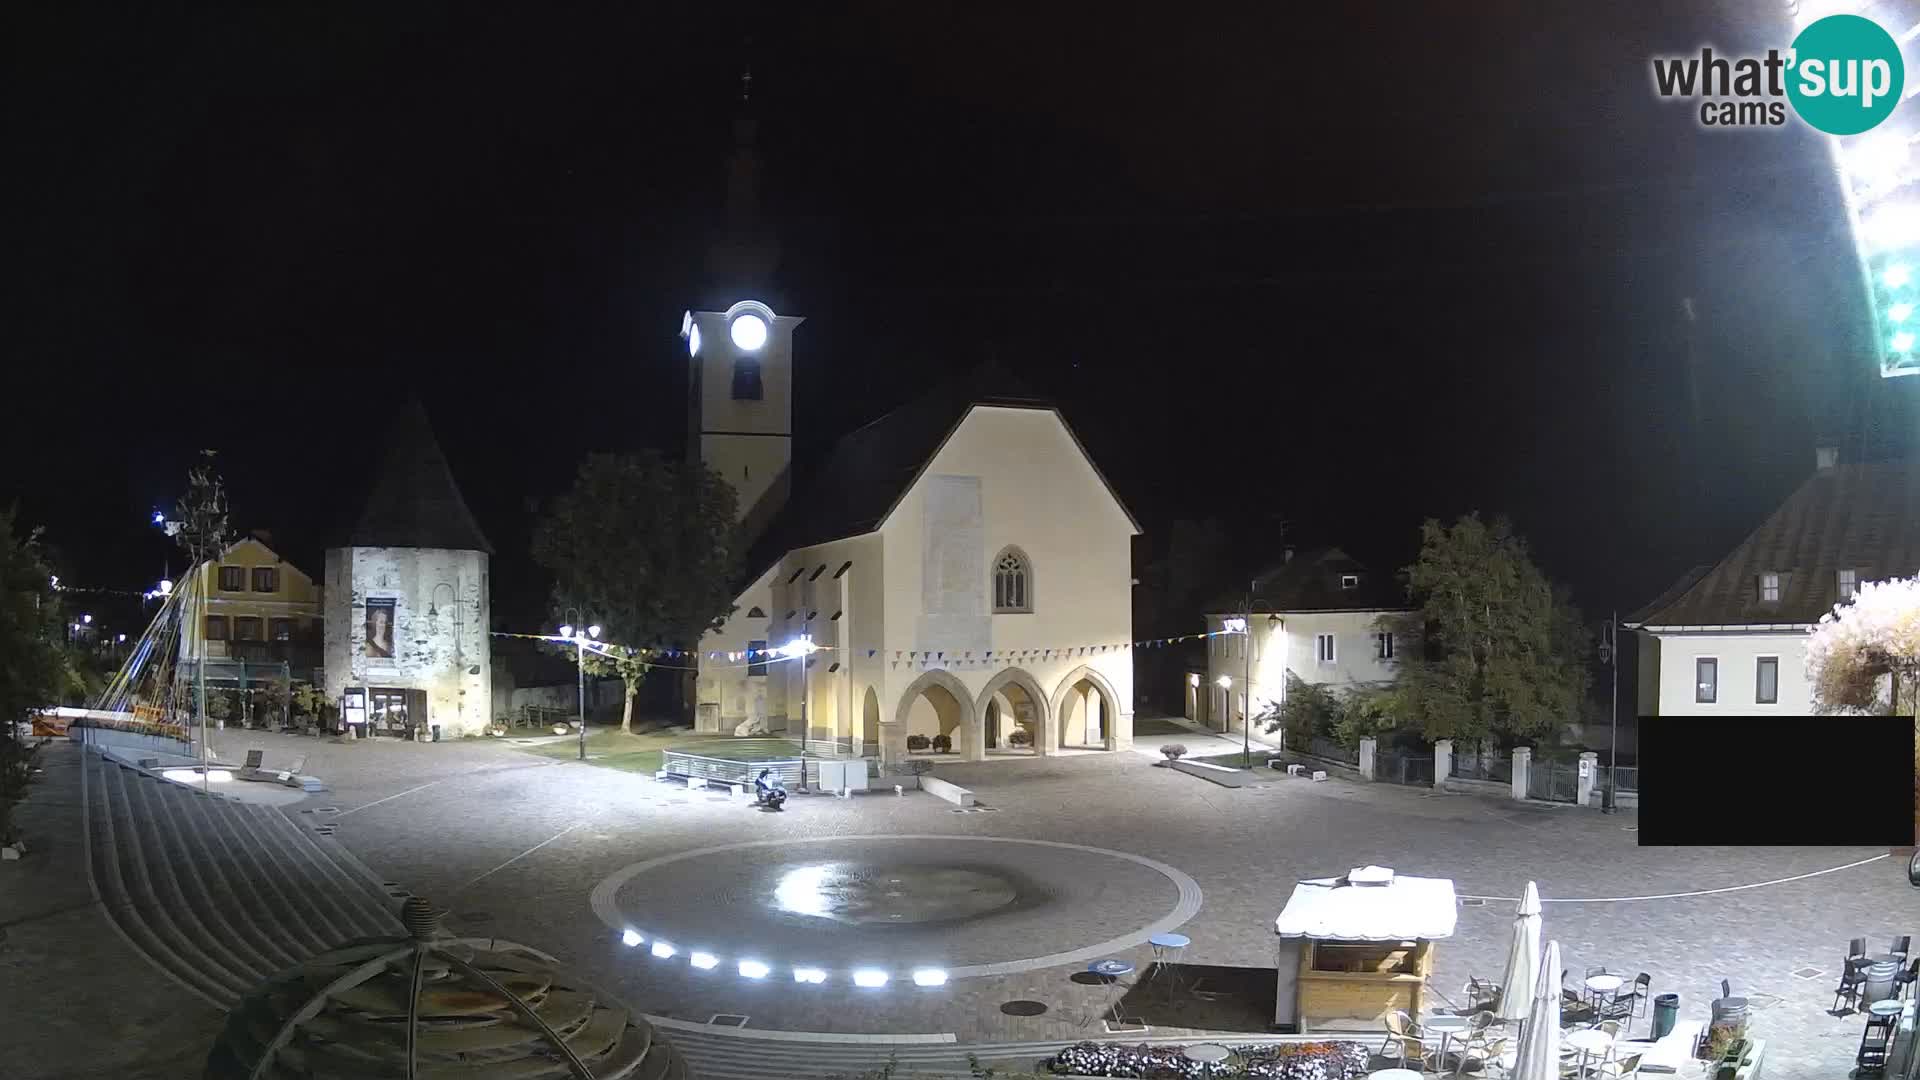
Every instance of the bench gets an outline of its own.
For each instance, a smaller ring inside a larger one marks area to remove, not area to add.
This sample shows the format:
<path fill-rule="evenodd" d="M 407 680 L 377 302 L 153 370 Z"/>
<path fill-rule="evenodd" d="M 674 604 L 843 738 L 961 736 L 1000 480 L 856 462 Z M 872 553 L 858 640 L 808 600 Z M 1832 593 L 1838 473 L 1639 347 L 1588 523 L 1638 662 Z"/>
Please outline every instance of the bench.
<path fill-rule="evenodd" d="M 974 805 L 974 794 L 969 790 L 926 773 L 919 778 L 921 788 L 960 807 L 970 807 Z"/>

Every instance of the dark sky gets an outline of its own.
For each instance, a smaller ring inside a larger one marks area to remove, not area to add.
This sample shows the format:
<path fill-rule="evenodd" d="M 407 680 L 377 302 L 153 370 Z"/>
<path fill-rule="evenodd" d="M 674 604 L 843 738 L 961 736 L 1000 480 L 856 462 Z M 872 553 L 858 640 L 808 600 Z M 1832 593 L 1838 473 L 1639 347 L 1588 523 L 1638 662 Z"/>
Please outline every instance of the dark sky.
<path fill-rule="evenodd" d="M 802 459 L 952 370 L 994 356 L 1059 402 L 1156 543 L 1176 516 L 1225 518 L 1253 551 L 1277 520 L 1301 543 L 1332 542 L 1389 566 L 1410 558 L 1422 518 L 1510 513 L 1545 567 L 1592 612 L 1639 607 L 1691 564 L 1718 558 L 1804 477 L 1817 428 L 1848 433 L 1850 455 L 1899 453 L 1915 423 L 1913 380 L 1879 381 L 1863 351 L 1854 273 L 1824 146 L 1802 129 L 1703 132 L 1689 106 L 1656 101 L 1647 74 L 1650 55 L 1783 44 L 1788 30 L 1727 7 L 1523 3 L 1376 8 L 1099 6 L 847 5 L 537 7 L 479 16 L 451 3 L 218 13 L 130 8 L 110 18 L 55 4 L 14 13 L 8 39 L 7 466 L 0 494 L 47 528 L 76 581 L 149 584 L 166 550 L 144 519 L 176 496 L 196 449 L 218 448 L 240 528 L 270 527 L 295 559 L 314 565 L 324 531 L 355 515 L 385 416 L 410 392 L 423 396 L 474 509 L 502 551 L 494 580 L 503 610 L 539 596 L 523 560 L 529 500 L 563 488 L 583 450 L 684 445 L 684 363 L 678 316 L 703 289 L 702 255 L 719 228 L 739 71 L 751 55 L 766 208 L 784 244 L 775 306 L 800 315 L 797 428 Z"/>

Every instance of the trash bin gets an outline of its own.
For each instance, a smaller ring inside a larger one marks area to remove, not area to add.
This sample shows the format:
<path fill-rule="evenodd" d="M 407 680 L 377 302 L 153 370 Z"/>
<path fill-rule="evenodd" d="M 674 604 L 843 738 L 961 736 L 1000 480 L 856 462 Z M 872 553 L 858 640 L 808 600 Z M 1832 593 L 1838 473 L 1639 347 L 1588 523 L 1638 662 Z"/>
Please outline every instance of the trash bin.
<path fill-rule="evenodd" d="M 436 743 L 441 741 L 441 725 L 434 723 L 431 727 L 431 741 Z"/>
<path fill-rule="evenodd" d="M 1653 1001 L 1652 1024 L 1652 1039 L 1658 1040 L 1670 1034 L 1676 1025 L 1679 1002 L 1679 994 L 1663 994 L 1655 996 Z"/>

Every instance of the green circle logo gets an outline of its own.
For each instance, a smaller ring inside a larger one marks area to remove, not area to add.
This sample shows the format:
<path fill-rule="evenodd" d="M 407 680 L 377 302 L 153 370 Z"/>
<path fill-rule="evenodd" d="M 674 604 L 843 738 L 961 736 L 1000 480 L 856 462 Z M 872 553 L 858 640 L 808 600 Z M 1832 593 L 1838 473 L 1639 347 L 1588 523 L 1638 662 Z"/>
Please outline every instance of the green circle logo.
<path fill-rule="evenodd" d="M 1837 137 L 1863 133 L 1885 120 L 1901 100 L 1905 69 L 1898 44 L 1886 30 L 1864 17 L 1841 13 L 1820 19 L 1807 26 L 1793 41 L 1792 73 L 1786 90 L 1795 110 L 1806 123 L 1820 131 Z"/>

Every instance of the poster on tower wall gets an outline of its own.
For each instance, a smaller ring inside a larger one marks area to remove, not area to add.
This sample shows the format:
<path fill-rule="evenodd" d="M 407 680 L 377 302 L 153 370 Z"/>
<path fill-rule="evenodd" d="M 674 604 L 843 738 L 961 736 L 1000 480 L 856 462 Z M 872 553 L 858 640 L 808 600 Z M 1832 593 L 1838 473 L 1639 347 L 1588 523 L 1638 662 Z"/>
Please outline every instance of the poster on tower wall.
<path fill-rule="evenodd" d="M 390 659 L 395 655 L 394 644 L 394 625 L 396 602 L 393 598 L 375 599 L 371 598 L 366 601 L 365 635 L 364 653 L 371 658 Z"/>

